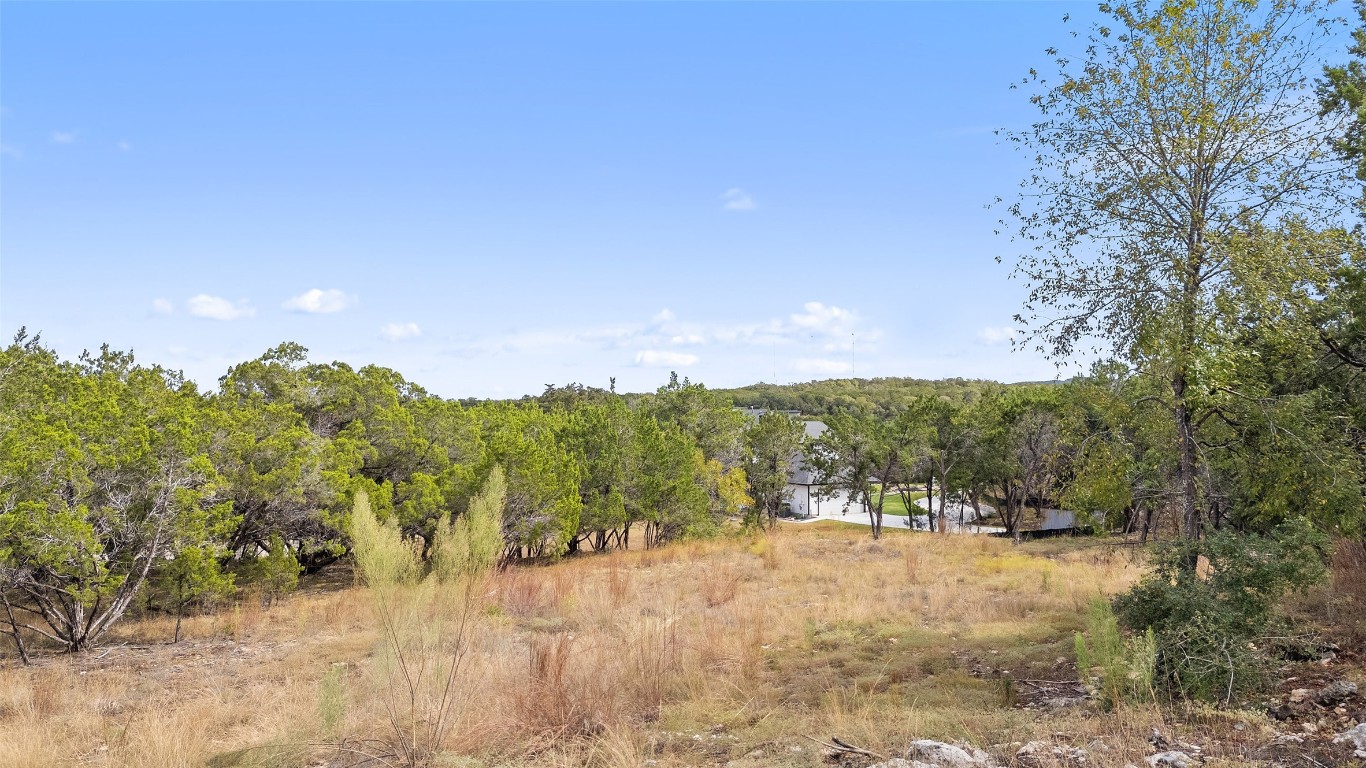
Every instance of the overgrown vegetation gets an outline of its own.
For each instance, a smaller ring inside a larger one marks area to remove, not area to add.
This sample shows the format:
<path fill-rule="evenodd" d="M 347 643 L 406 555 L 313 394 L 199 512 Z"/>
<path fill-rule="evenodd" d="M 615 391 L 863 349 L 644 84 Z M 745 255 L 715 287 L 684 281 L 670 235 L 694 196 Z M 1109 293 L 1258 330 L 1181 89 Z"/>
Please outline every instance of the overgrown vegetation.
<path fill-rule="evenodd" d="M 1132 589 L 1116 598 L 1115 611 L 1128 627 L 1153 633 L 1156 644 L 1157 673 L 1172 689 L 1199 697 L 1229 703 L 1237 692 L 1264 679 L 1269 627 L 1283 598 L 1291 591 L 1302 590 L 1319 582 L 1325 572 L 1324 561 L 1327 540 L 1302 521 L 1283 525 L 1268 535 L 1238 535 L 1220 530 L 1198 542 L 1184 541 L 1163 546 L 1153 555 L 1150 573 Z"/>

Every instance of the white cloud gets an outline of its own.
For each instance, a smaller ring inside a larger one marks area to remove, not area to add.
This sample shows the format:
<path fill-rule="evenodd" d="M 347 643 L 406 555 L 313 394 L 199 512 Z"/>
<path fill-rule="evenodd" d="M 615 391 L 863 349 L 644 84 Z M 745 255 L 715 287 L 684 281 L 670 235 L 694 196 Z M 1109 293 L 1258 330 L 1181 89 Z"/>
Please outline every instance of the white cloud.
<path fill-rule="evenodd" d="M 652 322 L 659 324 L 667 323 L 675 320 L 675 316 L 673 312 L 667 308 L 665 308 L 652 317 Z"/>
<path fill-rule="evenodd" d="M 843 334 L 857 319 L 853 311 L 834 306 L 828 306 L 816 300 L 803 304 L 804 313 L 791 315 L 790 320 L 797 328 L 828 335 Z"/>
<path fill-rule="evenodd" d="M 124 140 L 119 140 L 116 145 L 118 149 L 124 152 L 132 151 L 133 147 L 130 141 Z"/>
<path fill-rule="evenodd" d="M 52 143 L 59 144 L 71 144 L 76 142 L 77 134 L 75 131 L 54 131 L 51 135 L 50 139 Z"/>
<path fill-rule="evenodd" d="M 282 307 L 288 310 L 305 313 L 322 314 L 339 312 L 355 303 L 355 298 L 338 289 L 321 290 L 316 288 L 291 298 L 283 303 Z"/>
<path fill-rule="evenodd" d="M 157 314 L 166 315 L 173 314 L 174 310 L 174 306 L 172 302 L 164 298 L 155 298 L 152 303 L 152 310 Z"/>
<path fill-rule="evenodd" d="M 794 361 L 793 366 L 798 372 L 821 375 L 845 374 L 851 371 L 851 363 L 847 361 L 834 360 L 819 358 L 802 358 Z"/>
<path fill-rule="evenodd" d="M 1010 326 L 1003 326 L 999 327 L 987 327 L 980 329 L 977 333 L 977 338 L 983 343 L 987 345 L 997 345 L 1010 342 L 1018 336 L 1020 331 Z"/>
<path fill-rule="evenodd" d="M 396 342 L 420 336 L 422 332 L 418 325 L 414 322 L 406 323 L 388 323 L 381 328 L 381 336 L 388 341 Z"/>
<path fill-rule="evenodd" d="M 700 358 L 694 354 L 655 350 L 644 350 L 637 353 L 635 357 L 635 364 L 650 367 L 684 367 L 696 364 Z"/>
<path fill-rule="evenodd" d="M 12 157 L 16 159 L 22 159 L 24 155 L 21 149 L 13 145 L 2 143 L 0 143 L 0 155 Z"/>
<path fill-rule="evenodd" d="M 726 191 L 720 196 L 723 201 L 723 206 L 725 210 L 742 212 L 751 211 L 757 208 L 757 204 L 749 194 L 740 188 L 731 188 Z"/>
<path fill-rule="evenodd" d="M 236 304 L 224 298 L 203 294 L 199 294 L 189 299 L 186 303 L 187 311 L 194 316 L 223 321 L 227 321 L 243 317 L 254 317 L 255 311 L 246 300 L 239 300 Z"/>

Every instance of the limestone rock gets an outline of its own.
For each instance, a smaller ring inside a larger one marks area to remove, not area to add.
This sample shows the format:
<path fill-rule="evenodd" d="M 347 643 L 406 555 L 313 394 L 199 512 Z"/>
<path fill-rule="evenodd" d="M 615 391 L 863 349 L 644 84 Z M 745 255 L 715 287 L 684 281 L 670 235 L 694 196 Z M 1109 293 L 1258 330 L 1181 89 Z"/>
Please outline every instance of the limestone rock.
<path fill-rule="evenodd" d="M 922 762 L 934 768 L 994 768 L 994 763 L 988 754 L 980 750 L 974 749 L 970 752 L 960 747 L 931 740 L 918 740 L 909 745 L 905 757 L 913 763 Z"/>
<path fill-rule="evenodd" d="M 1348 681 L 1339 680 L 1332 683 L 1316 693 L 1314 698 L 1321 706 L 1332 707 L 1358 694 L 1358 688 L 1356 684 Z"/>
<path fill-rule="evenodd" d="M 1071 766 L 1084 766 L 1088 764 L 1088 753 L 1083 749 L 1062 745 L 1055 745 L 1040 741 L 1032 741 L 1027 743 L 1017 751 L 1015 757 L 1018 764 L 1027 768 L 1040 768 L 1044 766 L 1060 765 Z"/>
<path fill-rule="evenodd" d="M 1194 768 L 1197 764 L 1195 759 L 1183 752 L 1175 751 L 1166 751 L 1149 756 L 1146 760 L 1152 768 Z"/>

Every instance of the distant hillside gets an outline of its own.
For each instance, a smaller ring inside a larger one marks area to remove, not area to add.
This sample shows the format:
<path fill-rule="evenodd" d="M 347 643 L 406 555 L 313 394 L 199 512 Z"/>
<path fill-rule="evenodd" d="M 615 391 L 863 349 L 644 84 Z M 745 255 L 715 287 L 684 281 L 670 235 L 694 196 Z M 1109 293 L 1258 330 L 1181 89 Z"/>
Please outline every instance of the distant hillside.
<path fill-rule="evenodd" d="M 1004 384 L 991 380 L 953 378 L 937 380 L 929 380 L 906 377 L 819 380 L 779 385 L 762 382 L 737 388 L 712 390 L 730 398 L 735 406 L 800 412 L 804 415 L 816 417 L 842 411 L 855 410 L 890 415 L 897 413 L 917 398 L 925 395 L 946 396 L 956 400 L 971 400 L 989 387 L 1043 386 L 1063 383 L 1055 380 Z M 538 401 L 547 406 L 554 404 L 568 406 L 577 401 L 612 396 L 610 391 L 575 383 L 562 386 L 548 385 L 542 394 L 522 396 L 519 401 Z M 497 399 L 466 398 L 459 400 L 464 407 L 474 407 Z M 648 393 L 623 393 L 623 397 L 632 403 Z"/>
<path fill-rule="evenodd" d="M 927 380 L 904 377 L 866 379 L 835 379 L 780 385 L 761 383 L 733 389 L 717 390 L 731 397 L 736 406 L 799 411 L 808 416 L 818 416 L 840 411 L 854 409 L 890 414 L 907 406 L 916 398 L 927 395 L 944 396 L 961 400 L 971 399 L 989 387 L 1002 385 L 995 381 L 952 378 L 940 380 Z"/>

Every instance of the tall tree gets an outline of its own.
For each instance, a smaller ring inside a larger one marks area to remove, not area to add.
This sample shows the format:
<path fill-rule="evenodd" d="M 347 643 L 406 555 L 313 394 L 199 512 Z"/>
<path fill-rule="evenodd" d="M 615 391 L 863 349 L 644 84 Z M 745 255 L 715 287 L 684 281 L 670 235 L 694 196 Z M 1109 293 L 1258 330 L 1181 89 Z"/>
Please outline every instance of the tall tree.
<path fill-rule="evenodd" d="M 1348 49 L 1353 58 L 1344 64 L 1325 67 L 1324 78 L 1318 85 L 1323 115 L 1335 114 L 1347 118 L 1336 141 L 1336 147 L 1343 156 L 1357 163 L 1357 177 L 1366 183 L 1366 0 L 1354 0 L 1360 24 L 1352 33 L 1353 44 Z"/>
<path fill-rule="evenodd" d="M 772 411 L 763 414 L 749 426 L 745 434 L 747 463 L 748 494 L 753 500 L 753 519 L 746 518 L 747 524 L 767 524 L 770 528 L 775 524 L 783 502 L 790 475 L 798 458 L 805 429 L 801 420 L 780 412 Z"/>
<path fill-rule="evenodd" d="M 1204 350 L 1213 331 L 1216 297 L 1240 272 L 1265 270 L 1270 249 L 1248 247 L 1249 236 L 1299 219 L 1312 229 L 1340 211 L 1347 167 L 1329 149 L 1334 122 L 1319 119 L 1307 77 L 1324 35 L 1314 1 L 1276 0 L 1260 4 L 1230 0 L 1137 0 L 1102 6 L 1114 25 L 1096 24 L 1079 59 L 1056 52 L 1060 80 L 1031 98 L 1042 114 L 1039 122 L 1010 138 L 1032 154 L 1035 168 L 1008 209 L 1017 241 L 1027 245 L 1015 268 L 1031 289 L 1020 321 L 1029 325 L 1040 349 L 1065 359 L 1081 344 L 1109 342 L 1114 353 L 1167 380 L 1179 451 L 1177 474 L 1184 536 L 1200 536 L 1200 451 L 1196 436 Z M 1294 273 L 1326 269 L 1334 256 L 1303 248 L 1279 253 L 1277 268 Z"/>
<path fill-rule="evenodd" d="M 79 364 L 60 363 L 48 349 L 21 341 L 0 352 L 0 550 L 0 568 L 17 600 L 6 598 L 7 608 L 23 612 L 27 628 L 75 652 L 87 648 L 124 615 L 144 585 L 166 567 L 180 568 L 183 588 L 194 593 L 194 581 L 215 582 L 224 538 L 234 525 L 230 504 L 220 498 L 219 477 L 208 456 L 210 418 L 203 399 L 178 373 L 135 365 L 131 355 L 105 350 L 98 355 L 83 355 Z M 182 567 L 192 559 L 202 567 Z"/>
<path fill-rule="evenodd" d="M 919 400 L 907 414 L 906 419 L 922 437 L 932 473 L 938 477 L 939 491 L 937 517 L 938 531 L 947 533 L 946 523 L 948 496 L 955 469 L 968 460 L 978 439 L 980 422 L 974 418 L 969 406 L 941 397 L 926 397 Z M 936 515 L 934 500 L 929 498 L 931 517 Z"/>
<path fill-rule="evenodd" d="M 807 458 L 815 470 L 823 496 L 845 493 L 849 500 L 860 505 L 869 516 L 873 539 L 879 539 L 882 533 L 884 504 L 887 497 L 902 483 L 909 464 L 914 460 L 912 448 L 919 434 L 902 419 L 891 422 L 873 415 L 854 413 L 838 413 L 827 418 L 827 430 L 811 442 Z"/>

